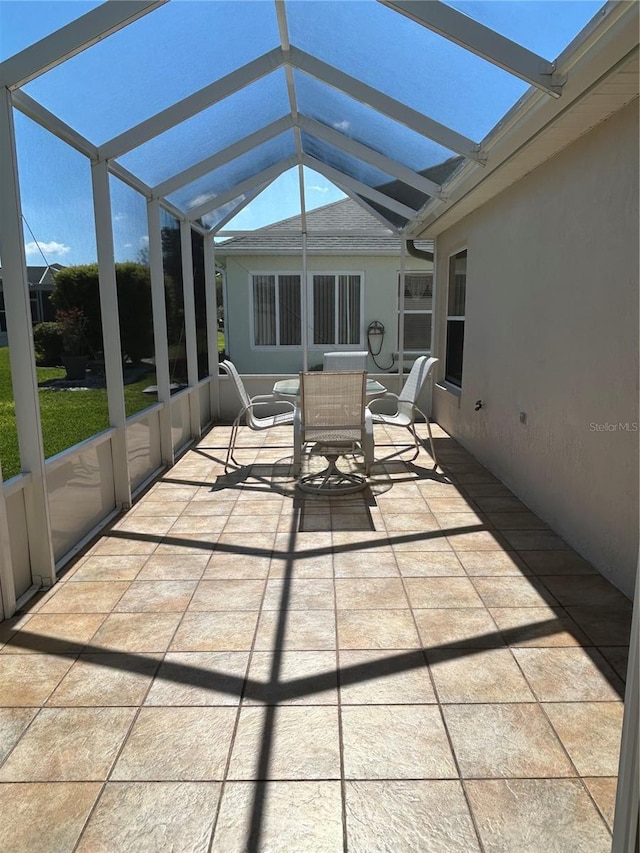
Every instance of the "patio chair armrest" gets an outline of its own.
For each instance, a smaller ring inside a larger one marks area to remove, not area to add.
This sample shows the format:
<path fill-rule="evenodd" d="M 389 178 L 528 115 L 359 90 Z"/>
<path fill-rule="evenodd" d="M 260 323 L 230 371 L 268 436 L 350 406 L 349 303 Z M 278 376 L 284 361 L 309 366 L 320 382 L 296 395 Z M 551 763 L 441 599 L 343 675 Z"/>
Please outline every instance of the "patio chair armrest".
<path fill-rule="evenodd" d="M 373 413 L 372 406 L 377 402 L 386 400 L 392 398 L 398 401 L 399 399 L 398 395 L 392 392 L 388 391 L 379 397 L 377 397 L 367 404 L 366 409 Z"/>
<path fill-rule="evenodd" d="M 272 395 L 259 395 L 252 398 L 249 405 L 245 410 L 253 409 L 259 406 L 265 405 L 274 405 L 287 407 L 293 411 L 296 409 L 295 405 L 291 402 Z"/>
<path fill-rule="evenodd" d="M 251 403 L 260 402 L 271 402 L 278 401 L 282 399 L 274 394 L 264 394 L 262 395 L 257 395 L 250 398 Z"/>

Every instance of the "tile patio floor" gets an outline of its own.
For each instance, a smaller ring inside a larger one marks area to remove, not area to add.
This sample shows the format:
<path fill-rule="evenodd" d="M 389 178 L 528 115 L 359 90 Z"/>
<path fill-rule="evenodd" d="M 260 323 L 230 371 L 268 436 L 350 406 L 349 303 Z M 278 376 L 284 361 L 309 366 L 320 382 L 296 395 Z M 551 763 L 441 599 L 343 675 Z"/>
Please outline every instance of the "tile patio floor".
<path fill-rule="evenodd" d="M 340 500 L 297 495 L 289 472 L 290 432 L 242 433 L 237 456 L 247 466 L 225 478 L 221 465 L 229 429 L 217 426 L 62 576 L 58 584 L 0 630 L 0 849 L 12 853 L 79 851 L 322 851 L 434 851 L 438 853 L 605 853 L 609 851 L 631 604 L 437 426 L 435 430 L 440 467 L 434 472 L 426 452 L 406 465 L 388 444 L 407 433 L 376 431 L 376 458 L 389 457 L 376 468 L 368 491 Z"/>

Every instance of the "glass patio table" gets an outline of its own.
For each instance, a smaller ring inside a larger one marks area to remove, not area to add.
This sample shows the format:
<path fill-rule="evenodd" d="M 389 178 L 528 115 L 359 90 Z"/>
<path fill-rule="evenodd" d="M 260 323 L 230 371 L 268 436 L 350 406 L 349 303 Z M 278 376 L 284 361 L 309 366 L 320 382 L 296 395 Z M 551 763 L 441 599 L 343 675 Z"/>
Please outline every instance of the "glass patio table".
<path fill-rule="evenodd" d="M 285 379 L 274 382 L 273 391 L 274 395 L 295 402 L 298 400 L 300 391 L 300 382 L 299 377 Z M 381 396 L 386 393 L 387 389 L 379 382 L 371 378 L 367 378 L 366 383 L 366 394 L 367 398 L 375 398 Z"/>

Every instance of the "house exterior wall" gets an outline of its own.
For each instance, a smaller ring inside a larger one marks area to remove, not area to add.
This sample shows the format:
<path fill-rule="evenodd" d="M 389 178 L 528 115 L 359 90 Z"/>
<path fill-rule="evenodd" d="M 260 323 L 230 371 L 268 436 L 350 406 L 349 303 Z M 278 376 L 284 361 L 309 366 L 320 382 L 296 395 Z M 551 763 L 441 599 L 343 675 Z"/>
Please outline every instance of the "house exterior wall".
<path fill-rule="evenodd" d="M 300 256 L 243 256 L 238 257 L 228 256 L 226 260 L 226 282 L 225 329 L 227 354 L 242 374 L 279 374 L 296 373 L 303 369 L 303 354 L 301 348 L 253 348 L 251 333 L 251 290 L 250 273 L 261 272 L 302 273 L 302 260 Z M 371 321 L 378 320 L 385 325 L 385 333 L 382 350 L 376 360 L 384 369 L 392 366 L 392 355 L 397 349 L 397 285 L 400 262 L 399 256 L 372 256 L 310 255 L 306 258 L 308 273 L 319 272 L 359 272 L 363 274 L 364 289 L 363 334 L 362 349 L 367 349 L 366 328 Z M 308 363 L 309 367 L 322 363 L 323 352 L 331 348 L 326 346 L 314 347 L 310 336 Z M 406 270 L 431 272 L 433 264 L 407 256 Z M 370 355 L 368 371 L 379 372 Z"/>
<path fill-rule="evenodd" d="M 638 122 L 637 101 L 599 125 L 562 152 L 438 237 L 436 288 L 444 298 L 449 254 L 468 249 L 465 330 L 462 392 L 459 397 L 439 384 L 433 391 L 434 418 L 624 593 L 632 596 L 638 549 Z M 440 298 L 437 306 L 439 377 L 443 377 L 446 333 L 446 299 Z M 484 404 L 476 413 L 473 406 L 479 398 Z M 526 412 L 526 424 L 520 423 L 520 412 Z"/>

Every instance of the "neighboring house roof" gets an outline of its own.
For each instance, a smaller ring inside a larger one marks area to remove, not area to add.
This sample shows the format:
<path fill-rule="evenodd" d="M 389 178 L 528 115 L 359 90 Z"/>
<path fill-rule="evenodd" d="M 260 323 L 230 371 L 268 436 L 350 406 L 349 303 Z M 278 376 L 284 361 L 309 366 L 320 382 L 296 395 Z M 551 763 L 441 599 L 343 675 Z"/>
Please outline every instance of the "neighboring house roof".
<path fill-rule="evenodd" d="M 65 268 L 59 264 L 52 264 L 45 266 L 27 266 L 27 278 L 30 287 L 39 286 L 54 286 L 54 279 L 55 273 Z M 0 285 L 2 282 L 2 269 L 0 266 Z"/>
<path fill-rule="evenodd" d="M 400 251 L 400 237 L 396 236 L 376 217 L 348 198 L 313 210 L 306 213 L 307 238 L 307 252 L 314 254 L 337 254 L 398 255 Z M 271 254 L 299 254 L 302 250 L 302 217 L 298 215 L 257 230 L 251 235 L 234 237 L 216 246 L 216 256 Z M 417 246 L 430 252 L 433 246 L 432 241 L 424 241 Z"/>

